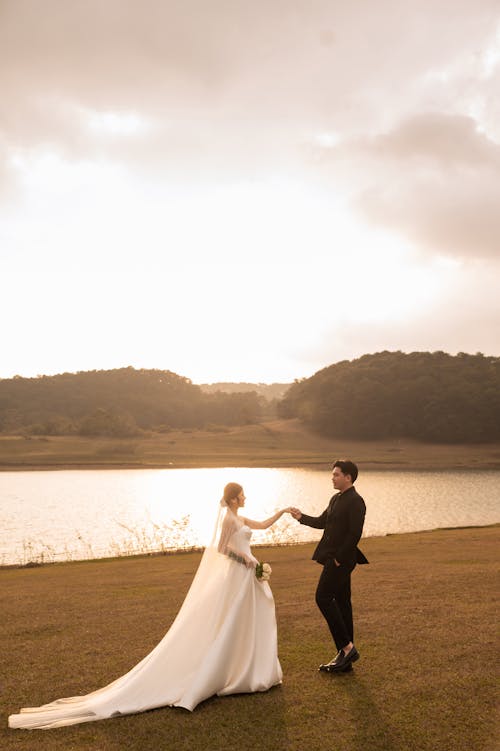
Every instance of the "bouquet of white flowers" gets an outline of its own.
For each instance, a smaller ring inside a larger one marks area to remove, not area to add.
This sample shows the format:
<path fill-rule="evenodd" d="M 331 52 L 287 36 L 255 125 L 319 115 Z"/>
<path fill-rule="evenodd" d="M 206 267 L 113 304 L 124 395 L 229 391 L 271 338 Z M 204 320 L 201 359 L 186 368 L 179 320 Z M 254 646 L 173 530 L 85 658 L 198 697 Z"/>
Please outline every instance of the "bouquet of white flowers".
<path fill-rule="evenodd" d="M 268 581 L 272 572 L 271 566 L 267 563 L 259 562 L 256 567 L 256 576 L 258 580 L 263 581 Z"/>

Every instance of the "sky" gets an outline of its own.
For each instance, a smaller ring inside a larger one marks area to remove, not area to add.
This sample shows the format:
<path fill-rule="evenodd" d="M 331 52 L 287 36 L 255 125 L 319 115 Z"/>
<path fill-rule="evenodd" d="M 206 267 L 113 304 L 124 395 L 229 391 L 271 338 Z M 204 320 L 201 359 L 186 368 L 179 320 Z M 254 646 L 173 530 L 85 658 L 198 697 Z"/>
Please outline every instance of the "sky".
<path fill-rule="evenodd" d="M 497 0 L 350 0 L 105 0 L 0 0 L 0 168 L 1 378 L 132 366 L 171 370 L 197 383 L 221 381 L 287 382 L 303 378 L 332 363 L 383 350 L 500 353 L 500 7 Z"/>

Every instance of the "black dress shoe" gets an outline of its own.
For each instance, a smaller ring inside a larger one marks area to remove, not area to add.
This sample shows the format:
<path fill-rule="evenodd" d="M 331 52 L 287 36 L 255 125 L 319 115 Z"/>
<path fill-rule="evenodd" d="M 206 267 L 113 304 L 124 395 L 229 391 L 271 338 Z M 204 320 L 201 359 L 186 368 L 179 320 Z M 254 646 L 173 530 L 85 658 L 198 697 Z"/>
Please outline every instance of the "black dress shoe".
<path fill-rule="evenodd" d="M 343 653 L 340 650 L 331 661 L 325 664 L 321 664 L 319 667 L 319 671 L 325 672 L 329 672 L 331 668 Z"/>
<path fill-rule="evenodd" d="M 352 667 L 352 663 L 358 660 L 360 656 L 354 645 L 346 655 L 342 649 L 338 657 L 331 665 L 328 669 L 328 672 L 344 672 L 348 666 Z"/>
<path fill-rule="evenodd" d="M 335 673 L 337 674 L 354 672 L 353 667 L 351 662 L 345 667 L 338 670 L 332 670 L 332 666 L 329 664 L 325 665 L 321 665 L 319 669 L 321 672 L 325 672 L 331 674 Z"/>

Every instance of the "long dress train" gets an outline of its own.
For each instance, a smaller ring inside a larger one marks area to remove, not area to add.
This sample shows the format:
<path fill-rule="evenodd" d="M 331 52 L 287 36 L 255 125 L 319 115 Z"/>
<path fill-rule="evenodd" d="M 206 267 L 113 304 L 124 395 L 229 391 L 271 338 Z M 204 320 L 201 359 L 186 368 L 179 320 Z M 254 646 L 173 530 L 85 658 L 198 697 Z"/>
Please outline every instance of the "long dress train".
<path fill-rule="evenodd" d="M 219 542 L 219 548 L 207 548 L 186 598 L 172 626 L 157 646 L 133 669 L 105 687 L 86 695 L 60 699 L 39 707 L 22 709 L 8 718 L 10 728 L 47 729 L 139 712 L 162 706 L 182 707 L 191 711 L 202 701 L 210 696 L 263 691 L 281 682 L 282 672 L 277 653 L 277 632 L 273 594 L 267 582 L 256 580 L 255 569 L 244 566 L 244 560 L 257 562 L 250 550 L 251 529 L 227 511 L 224 539 Z"/>

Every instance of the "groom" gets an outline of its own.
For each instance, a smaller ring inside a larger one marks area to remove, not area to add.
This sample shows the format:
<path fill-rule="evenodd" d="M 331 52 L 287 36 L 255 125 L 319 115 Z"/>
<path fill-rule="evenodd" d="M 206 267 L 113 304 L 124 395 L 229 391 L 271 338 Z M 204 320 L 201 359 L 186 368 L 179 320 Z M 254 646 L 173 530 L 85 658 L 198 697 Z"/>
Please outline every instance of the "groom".
<path fill-rule="evenodd" d="M 320 665 L 319 670 L 329 672 L 346 672 L 352 670 L 352 663 L 359 659 L 359 654 L 353 643 L 353 622 L 351 600 L 351 574 L 357 563 L 364 564 L 369 562 L 357 546 L 362 533 L 366 509 L 363 499 L 357 492 L 354 486 L 358 473 L 358 467 L 350 460 L 338 460 L 333 465 L 332 480 L 333 486 L 336 491 L 324 512 L 318 517 L 306 515 L 296 508 L 291 509 L 292 516 L 302 524 L 324 530 L 323 535 L 313 555 L 313 559 L 324 566 L 316 591 L 316 602 L 326 621 L 338 651 L 337 655 L 328 663 Z"/>

